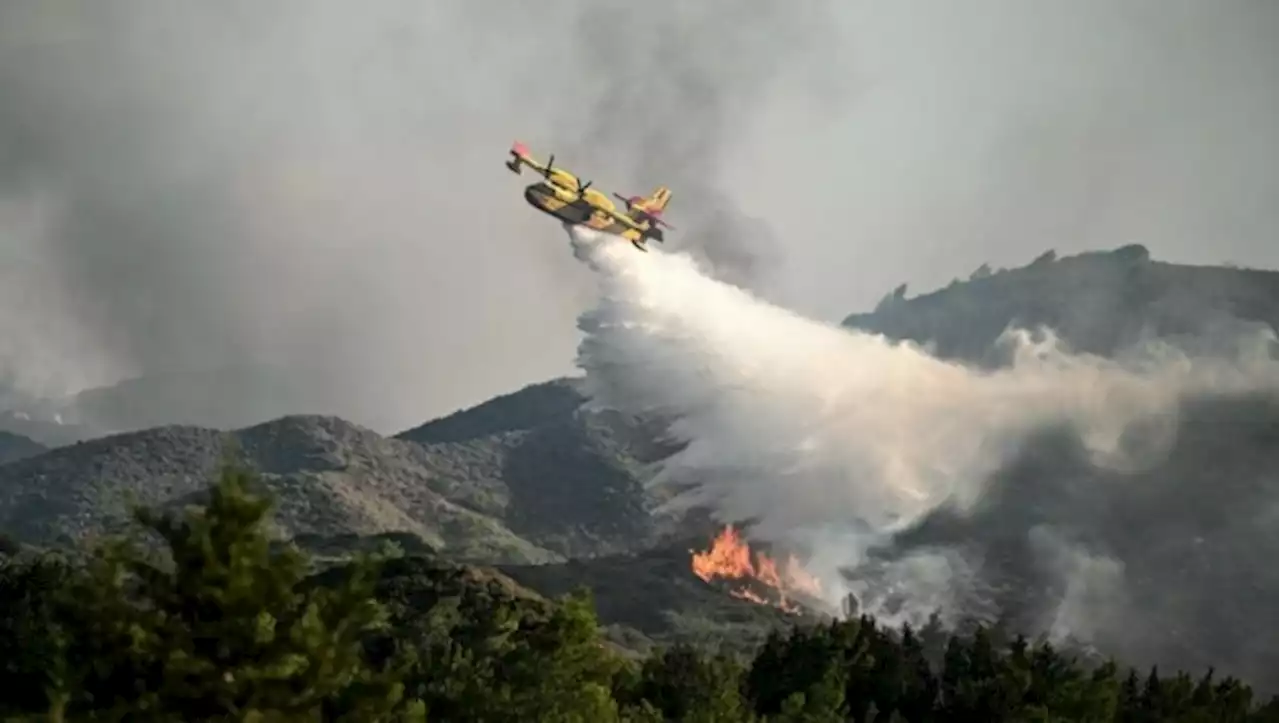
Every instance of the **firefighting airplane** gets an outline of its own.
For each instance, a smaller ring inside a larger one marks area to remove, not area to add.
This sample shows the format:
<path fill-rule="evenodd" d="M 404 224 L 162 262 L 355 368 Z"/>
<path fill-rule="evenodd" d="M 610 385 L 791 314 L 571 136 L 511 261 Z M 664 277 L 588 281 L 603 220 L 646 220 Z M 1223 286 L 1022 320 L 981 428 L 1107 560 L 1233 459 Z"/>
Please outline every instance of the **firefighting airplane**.
<path fill-rule="evenodd" d="M 554 155 L 543 165 L 534 160 L 523 143 L 515 142 L 510 151 L 511 158 L 505 165 L 519 176 L 524 164 L 543 175 L 544 179 L 525 188 L 524 197 L 530 205 L 569 224 L 582 226 L 625 238 L 641 251 L 647 251 L 645 244 L 647 239 L 664 242 L 663 228 L 673 228 L 660 218 L 672 195 L 668 188 L 659 185 L 648 198 L 613 195 L 625 203 L 625 212 L 618 211 L 613 201 L 597 190 L 590 188 L 591 182 L 581 183 L 579 179 L 567 171 L 553 166 Z"/>

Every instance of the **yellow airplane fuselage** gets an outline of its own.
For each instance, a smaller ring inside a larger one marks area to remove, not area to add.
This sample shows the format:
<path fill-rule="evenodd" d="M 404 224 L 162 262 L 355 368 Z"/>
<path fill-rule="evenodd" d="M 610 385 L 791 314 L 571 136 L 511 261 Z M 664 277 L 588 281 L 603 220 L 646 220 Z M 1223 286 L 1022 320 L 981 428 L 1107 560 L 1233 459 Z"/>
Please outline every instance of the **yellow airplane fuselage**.
<path fill-rule="evenodd" d="M 582 194 L 564 189 L 549 181 L 543 181 L 526 187 L 524 195 L 527 202 L 539 210 L 572 225 L 578 225 L 602 232 L 620 236 L 636 244 L 642 244 L 644 232 L 649 229 L 648 221 L 637 223 L 638 228 L 634 228 L 615 219 L 608 211 L 614 210 L 615 206 L 607 196 L 592 189 Z"/>

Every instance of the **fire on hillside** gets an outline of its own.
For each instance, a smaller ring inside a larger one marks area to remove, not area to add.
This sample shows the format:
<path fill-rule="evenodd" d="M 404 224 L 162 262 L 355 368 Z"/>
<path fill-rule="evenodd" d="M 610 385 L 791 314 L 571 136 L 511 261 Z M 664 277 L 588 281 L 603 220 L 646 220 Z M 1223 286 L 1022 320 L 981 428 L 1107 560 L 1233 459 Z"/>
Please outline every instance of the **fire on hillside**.
<path fill-rule="evenodd" d="M 753 550 L 732 525 L 727 525 L 713 540 L 710 549 L 701 552 L 692 551 L 691 567 L 696 576 L 709 583 L 719 581 L 728 585 L 729 592 L 736 597 L 758 604 L 774 606 L 789 613 L 798 614 L 802 610 L 795 597 L 818 597 L 821 593 L 821 584 L 818 578 L 808 572 L 794 556 L 790 555 L 781 563 L 764 553 Z"/>

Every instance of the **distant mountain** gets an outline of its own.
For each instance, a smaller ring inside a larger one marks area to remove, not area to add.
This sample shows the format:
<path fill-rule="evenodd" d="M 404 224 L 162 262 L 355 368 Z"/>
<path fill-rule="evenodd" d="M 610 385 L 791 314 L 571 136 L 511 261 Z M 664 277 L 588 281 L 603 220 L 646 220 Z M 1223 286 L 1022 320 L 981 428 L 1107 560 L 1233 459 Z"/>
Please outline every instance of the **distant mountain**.
<path fill-rule="evenodd" d="M 150 375 L 125 380 L 109 386 L 87 389 L 66 400 L 66 406 L 77 422 L 89 428 L 113 431 L 131 431 L 172 424 L 195 425 L 227 430 L 241 428 L 286 415 L 315 414 L 325 410 L 314 407 L 304 388 L 288 370 L 267 366 L 240 365 L 195 372 Z"/>
<path fill-rule="evenodd" d="M 232 430 L 288 415 L 323 413 L 326 409 L 308 396 L 304 387 L 296 382 L 296 374 L 269 366 L 242 365 L 201 371 L 147 375 L 53 399 L 16 399 L 0 396 L 0 429 L 24 435 L 48 446 L 59 446 L 106 435 L 177 424 Z"/>
<path fill-rule="evenodd" d="M 1277 271 L 1170 264 L 1151 260 L 1145 247 L 1134 245 L 1107 252 L 1092 252 L 1059 259 L 1047 252 L 1025 267 L 992 271 L 984 264 L 965 281 L 954 281 L 946 288 L 907 299 L 905 284 L 887 295 L 873 312 L 849 315 L 842 324 L 894 338 L 932 344 L 940 356 L 975 362 L 990 360 L 996 339 L 1012 324 L 1026 328 L 1048 325 L 1075 349 L 1107 356 L 1145 335 L 1171 339 L 1198 337 L 1201 343 L 1247 327 L 1277 327 Z"/>
<path fill-rule="evenodd" d="M 27 543 L 73 542 L 115 528 L 126 519 L 131 501 L 151 505 L 178 505 L 198 495 L 224 456 L 231 450 L 263 472 L 279 502 L 278 522 L 287 534 L 325 535 L 409 532 L 460 560 L 532 562 L 562 559 L 559 555 L 521 538 L 504 525 L 499 516 L 506 503 L 505 492 L 495 485 L 467 484 L 454 476 L 460 463 L 408 442 L 384 438 L 374 432 L 332 417 L 288 417 L 230 433 L 195 427 L 170 426 L 113 436 L 62 447 L 0 466 L 0 529 Z"/>
<path fill-rule="evenodd" d="M 24 436 L 0 430 L 0 465 L 26 457 L 34 456 L 46 450 L 46 447 Z"/>
<path fill-rule="evenodd" d="M 100 431 L 82 425 L 62 423 L 52 416 L 13 409 L 0 409 L 0 431 L 25 437 L 45 447 L 54 447 L 100 436 Z"/>
<path fill-rule="evenodd" d="M 248 461 L 266 473 L 282 500 L 282 520 L 290 534 L 331 536 L 344 533 L 409 532 L 460 559 L 489 562 L 533 562 L 631 551 L 652 545 L 664 528 L 651 512 L 653 499 L 643 486 L 643 464 L 663 454 L 643 425 L 611 413 L 585 410 L 574 380 L 561 379 L 529 387 L 388 438 L 334 417 L 292 416 L 230 432 L 191 426 L 169 425 L 68 444 L 32 458 L 0 466 L 0 528 L 28 543 L 77 538 L 113 527 L 126 515 L 125 497 L 152 504 L 175 502 L 198 488 L 233 441 Z"/>

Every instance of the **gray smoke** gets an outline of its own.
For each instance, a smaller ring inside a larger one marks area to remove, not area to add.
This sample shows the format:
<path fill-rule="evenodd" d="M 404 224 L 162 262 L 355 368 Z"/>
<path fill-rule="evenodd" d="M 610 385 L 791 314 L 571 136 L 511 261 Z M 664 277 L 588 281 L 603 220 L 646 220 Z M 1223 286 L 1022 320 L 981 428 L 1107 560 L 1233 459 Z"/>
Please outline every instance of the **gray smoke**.
<path fill-rule="evenodd" d="M 0 6 L 0 386 L 0 396 L 52 397 L 132 377 L 148 378 L 93 408 L 109 427 L 129 408 L 128 419 L 236 423 L 287 412 L 330 412 L 389 431 L 572 368 L 575 318 L 590 297 L 585 275 L 554 248 L 561 231 L 518 198 L 521 183 L 498 165 L 512 139 L 520 139 L 609 191 L 644 193 L 659 183 L 672 187 L 670 246 L 695 251 L 716 275 L 823 318 L 867 307 L 893 285 L 936 286 L 981 264 L 1020 264 L 1050 245 L 1061 251 L 1142 241 L 1161 259 L 1275 265 L 1274 190 L 1274 3 L 1131 2 L 915 4 L 868 2 L 517 2 L 171 2 L 69 0 Z"/>
<path fill-rule="evenodd" d="M 385 2 L 359 6 L 300 3 L 7 3 L 0 11 L 0 373 L 7 408 L 137 376 L 144 379 L 117 394 L 98 395 L 79 414 L 109 428 L 172 421 L 233 424 L 290 412 L 333 412 L 388 431 L 569 368 L 574 340 L 572 321 L 586 292 L 581 276 L 547 244 L 559 230 L 520 201 L 519 185 L 499 164 L 512 138 L 524 138 L 540 153 L 560 151 L 568 167 L 619 191 L 640 192 L 627 184 L 671 185 L 680 227 L 745 227 L 731 201 L 717 195 L 717 161 L 770 79 L 821 20 L 761 2 L 684 4 Z M 753 267 L 749 237 L 715 234 L 706 254 L 743 280 Z"/>
<path fill-rule="evenodd" d="M 831 8 L 825 3 L 791 5 L 755 0 L 746 2 L 704 2 L 637 13 L 633 8 L 598 6 L 586 11 L 573 32 L 584 40 L 580 59 L 609 80 L 589 109 L 567 109 L 564 120 L 574 128 L 573 115 L 587 116 L 586 134 L 574 146 L 583 150 L 583 160 L 596 163 L 588 149 L 607 149 L 605 165 L 641 194 L 660 183 L 675 189 L 671 217 L 680 219 L 668 248 L 694 250 L 717 277 L 761 291 L 784 258 L 771 223 L 741 207 L 722 190 L 720 176 L 754 118 L 754 109 L 783 82 L 797 83 L 795 76 L 784 73 L 799 66 L 808 71 L 801 84 L 810 91 L 844 89 L 840 78 L 831 76 L 830 63 L 839 38 Z"/>

